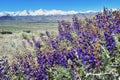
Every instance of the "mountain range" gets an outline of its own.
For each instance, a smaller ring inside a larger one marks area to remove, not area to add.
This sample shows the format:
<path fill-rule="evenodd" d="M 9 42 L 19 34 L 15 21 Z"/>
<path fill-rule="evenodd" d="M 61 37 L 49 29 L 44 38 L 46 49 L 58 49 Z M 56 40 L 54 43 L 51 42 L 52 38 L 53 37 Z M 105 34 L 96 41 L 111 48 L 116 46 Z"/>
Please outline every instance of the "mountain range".
<path fill-rule="evenodd" d="M 46 15 L 44 16 L 53 15 L 68 15 L 80 13 L 84 13 L 97 12 L 97 11 L 90 10 L 86 11 L 76 11 L 72 10 L 68 11 L 58 10 L 52 9 L 54 10 L 49 10 L 40 9 L 36 10 L 32 11 L 34 10 L 30 10 L 16 11 L 12 12 L 14 11 L 4 11 L 0 12 L 0 16 L 4 16 L 8 15 L 13 16 L 35 16 Z"/>
<path fill-rule="evenodd" d="M 26 11 L 28 10 L 21 11 L 11 12 L 5 11 L 7 12 L 0 12 L 0 20 L 17 20 L 22 21 L 26 22 L 24 21 L 31 22 L 56 22 L 58 20 L 64 20 L 71 21 L 71 20 L 74 14 L 75 15 L 79 18 L 82 19 L 86 18 L 83 16 L 90 17 L 94 16 L 97 12 L 95 11 L 90 10 L 85 12 L 81 12 L 75 11 L 71 10 L 73 11 L 69 11 L 55 10 L 44 10 L 40 9 L 38 10 L 33 11 L 31 10 Z"/>

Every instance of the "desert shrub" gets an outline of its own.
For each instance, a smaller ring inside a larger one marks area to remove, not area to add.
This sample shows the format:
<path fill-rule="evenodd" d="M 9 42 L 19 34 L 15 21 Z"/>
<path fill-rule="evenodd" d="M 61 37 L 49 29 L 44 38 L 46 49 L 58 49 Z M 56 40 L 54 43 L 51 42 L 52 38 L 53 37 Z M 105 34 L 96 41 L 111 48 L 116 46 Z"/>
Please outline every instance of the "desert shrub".
<path fill-rule="evenodd" d="M 22 33 L 22 37 L 23 39 L 27 39 L 28 37 L 29 36 L 25 33 Z"/>
<path fill-rule="evenodd" d="M 12 32 L 8 31 L 4 31 L 0 32 L 2 34 L 12 34 Z"/>
<path fill-rule="evenodd" d="M 22 32 L 31 33 L 31 31 L 29 30 L 25 30 Z"/>

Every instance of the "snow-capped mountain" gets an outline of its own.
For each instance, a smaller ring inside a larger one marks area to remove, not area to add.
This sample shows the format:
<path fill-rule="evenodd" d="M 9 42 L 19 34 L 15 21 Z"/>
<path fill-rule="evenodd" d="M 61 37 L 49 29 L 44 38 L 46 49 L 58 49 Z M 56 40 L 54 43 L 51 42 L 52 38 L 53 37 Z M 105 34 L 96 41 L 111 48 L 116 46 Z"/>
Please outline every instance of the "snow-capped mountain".
<path fill-rule="evenodd" d="M 56 9 L 52 10 L 46 10 L 41 9 L 37 10 L 34 10 L 36 11 L 30 10 L 26 10 L 13 12 L 11 11 L 12 12 L 8 11 L 0 12 L 0 16 L 4 16 L 8 15 L 11 16 L 38 16 L 43 15 L 47 16 L 52 15 L 70 15 L 80 13 L 84 13 L 97 12 L 92 10 L 91 10 L 83 12 L 75 11 L 73 10 L 69 11 L 55 10 Z"/>

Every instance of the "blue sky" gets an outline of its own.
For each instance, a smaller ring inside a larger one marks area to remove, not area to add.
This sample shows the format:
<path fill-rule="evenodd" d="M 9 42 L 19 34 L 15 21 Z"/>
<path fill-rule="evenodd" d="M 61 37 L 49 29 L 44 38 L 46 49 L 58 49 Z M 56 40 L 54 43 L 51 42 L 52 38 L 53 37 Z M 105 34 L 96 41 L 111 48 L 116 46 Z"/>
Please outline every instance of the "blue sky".
<path fill-rule="evenodd" d="M 120 8 L 120 0 L 0 0 L 0 11 L 15 11 L 28 10 L 32 10 L 43 9 L 50 10 L 55 9 L 68 11 L 68 10 L 83 11 L 92 10 L 99 11 L 97 10 L 102 10 L 104 6 L 108 7 L 109 8 Z"/>

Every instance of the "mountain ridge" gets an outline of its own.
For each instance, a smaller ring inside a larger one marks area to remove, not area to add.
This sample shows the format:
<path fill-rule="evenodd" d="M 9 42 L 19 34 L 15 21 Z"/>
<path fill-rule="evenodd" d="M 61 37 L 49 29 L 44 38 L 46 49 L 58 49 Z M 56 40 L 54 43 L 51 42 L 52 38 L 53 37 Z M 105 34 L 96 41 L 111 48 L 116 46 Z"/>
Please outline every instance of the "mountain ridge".
<path fill-rule="evenodd" d="M 49 16 L 54 15 L 52 16 L 57 15 L 71 15 L 81 13 L 92 13 L 90 12 L 95 13 L 98 11 L 89 10 L 87 11 L 82 12 L 84 11 L 77 11 L 71 10 L 69 11 L 57 10 L 56 9 L 50 10 L 39 9 L 37 10 L 32 11 L 34 10 L 26 10 L 13 12 L 11 11 L 6 11 L 0 12 L 0 16 L 7 16 L 5 15 L 14 16 L 40 16 L 40 15 L 44 16 L 48 16 L 51 15 Z"/>

